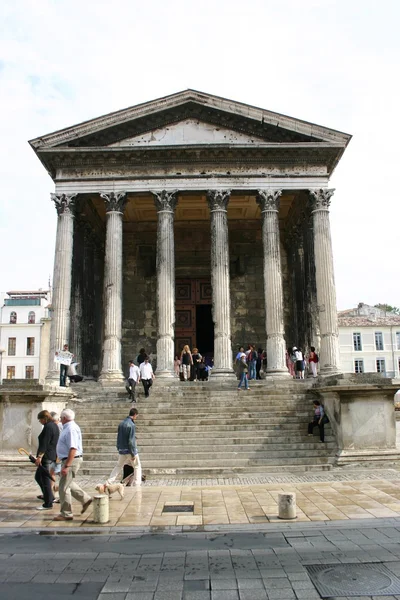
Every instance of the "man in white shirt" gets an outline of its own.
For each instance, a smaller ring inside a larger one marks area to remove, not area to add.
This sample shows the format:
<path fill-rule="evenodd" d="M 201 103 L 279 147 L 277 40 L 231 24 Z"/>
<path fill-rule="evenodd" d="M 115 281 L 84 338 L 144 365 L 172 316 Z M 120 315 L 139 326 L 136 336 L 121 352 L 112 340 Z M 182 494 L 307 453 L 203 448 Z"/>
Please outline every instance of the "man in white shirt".
<path fill-rule="evenodd" d="M 129 399 L 136 403 L 135 391 L 136 385 L 140 380 L 140 371 L 138 367 L 134 363 L 132 359 L 129 363 L 129 368 L 128 385 L 125 387 L 129 395 Z"/>
<path fill-rule="evenodd" d="M 92 498 L 76 483 L 76 476 L 82 463 L 82 454 L 83 456 L 81 430 L 74 420 L 76 414 L 70 409 L 64 409 L 61 413 L 60 417 L 63 428 L 60 434 L 56 449 L 57 453 L 57 457 L 61 460 L 61 471 L 59 487 L 60 505 L 60 514 L 53 520 L 58 521 L 69 521 L 73 520 L 71 496 L 82 504 L 81 515 L 85 512 L 92 502 Z"/>
<path fill-rule="evenodd" d="M 142 382 L 146 398 L 149 397 L 149 390 L 152 384 L 153 379 L 155 378 L 151 364 L 149 362 L 149 358 L 146 354 L 144 362 L 141 363 L 140 368 L 140 378 Z"/>

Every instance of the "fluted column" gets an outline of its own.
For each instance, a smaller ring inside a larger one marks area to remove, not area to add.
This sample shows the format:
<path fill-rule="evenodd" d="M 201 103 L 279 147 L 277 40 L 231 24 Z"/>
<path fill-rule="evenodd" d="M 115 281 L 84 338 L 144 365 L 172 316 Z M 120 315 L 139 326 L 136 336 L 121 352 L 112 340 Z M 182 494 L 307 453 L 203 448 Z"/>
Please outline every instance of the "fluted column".
<path fill-rule="evenodd" d="M 264 289 L 266 320 L 267 375 L 283 377 L 289 376 L 285 358 L 286 348 L 284 336 L 283 305 L 282 278 L 280 248 L 279 220 L 278 216 L 281 190 L 266 189 L 268 190 L 258 190 L 257 201 L 261 208 L 264 257 Z"/>
<path fill-rule="evenodd" d="M 174 241 L 174 212 L 177 201 L 177 192 L 168 192 L 164 190 L 160 192 L 152 192 L 158 215 L 157 240 L 157 318 L 158 325 L 157 344 L 157 377 L 174 377 L 174 337 L 175 315 L 175 264 Z"/>
<path fill-rule="evenodd" d="M 330 199 L 335 189 L 314 189 L 310 191 L 314 230 L 314 252 L 318 309 L 320 330 L 320 374 L 331 374 L 339 372 L 339 351 L 336 294 L 334 276 L 332 246 L 330 229 L 329 214 Z"/>
<path fill-rule="evenodd" d="M 55 204 L 58 216 L 57 226 L 53 281 L 50 339 L 49 360 L 49 369 L 46 378 L 46 383 L 59 383 L 59 365 L 54 362 L 55 352 L 63 348 L 64 344 L 69 343 L 72 266 L 73 242 L 73 223 L 76 194 L 70 195 L 51 194 L 51 199 Z"/>
<path fill-rule="evenodd" d="M 229 257 L 228 227 L 227 218 L 227 207 L 230 196 L 230 191 L 222 190 L 209 190 L 207 196 L 211 218 L 211 276 L 213 300 L 214 344 L 214 360 L 213 377 L 233 375 L 232 359 L 230 312 L 230 290 Z"/>
<path fill-rule="evenodd" d="M 122 308 L 122 254 L 123 232 L 122 222 L 124 209 L 127 199 L 126 193 L 99 193 L 105 202 L 106 210 L 106 234 L 105 257 L 104 288 L 104 334 L 102 367 L 99 380 L 104 384 L 123 381 L 124 379 L 121 367 Z"/>

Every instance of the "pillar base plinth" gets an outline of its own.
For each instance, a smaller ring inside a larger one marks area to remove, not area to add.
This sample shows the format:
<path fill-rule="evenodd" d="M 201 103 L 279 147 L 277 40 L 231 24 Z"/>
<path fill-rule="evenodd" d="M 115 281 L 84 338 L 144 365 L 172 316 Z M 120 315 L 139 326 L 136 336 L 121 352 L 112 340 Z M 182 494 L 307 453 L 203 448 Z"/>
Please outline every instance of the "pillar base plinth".
<path fill-rule="evenodd" d="M 100 384 L 104 387 L 117 387 L 121 386 L 125 383 L 125 379 L 121 371 L 109 371 L 101 374 L 98 380 Z"/>
<path fill-rule="evenodd" d="M 268 370 L 268 368 L 265 374 L 267 379 L 268 378 L 291 379 L 292 377 L 287 369 L 283 370 Z"/>
<path fill-rule="evenodd" d="M 221 368 L 219 369 L 213 368 L 211 371 L 211 378 L 213 379 L 218 377 L 219 378 L 223 378 L 236 379 L 236 375 L 233 369 L 226 368 L 226 369 Z"/>
<path fill-rule="evenodd" d="M 168 370 L 165 370 L 159 371 L 157 369 L 156 373 L 156 377 L 159 378 L 166 379 L 170 379 L 175 377 L 173 372 Z"/>

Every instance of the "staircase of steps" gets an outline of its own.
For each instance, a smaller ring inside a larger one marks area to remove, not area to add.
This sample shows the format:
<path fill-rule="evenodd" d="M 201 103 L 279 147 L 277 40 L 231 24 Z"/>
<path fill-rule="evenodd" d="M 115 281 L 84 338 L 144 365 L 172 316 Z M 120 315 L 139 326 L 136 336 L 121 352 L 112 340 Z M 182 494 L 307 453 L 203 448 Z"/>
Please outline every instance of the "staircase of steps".
<path fill-rule="evenodd" d="M 307 424 L 312 418 L 312 401 L 314 397 L 309 391 L 307 383 L 295 382 L 268 384 L 261 382 L 252 382 L 251 390 L 238 392 L 234 385 L 202 384 L 193 382 L 180 383 L 167 387 L 155 383 L 149 399 L 145 399 L 140 388 L 136 406 L 140 412 L 137 422 L 137 440 L 143 471 L 148 477 L 191 478 L 228 477 L 260 473 L 301 472 L 313 470 L 329 470 L 333 467 L 336 445 L 329 424 L 325 429 L 325 444 L 320 444 L 317 428 L 314 437 L 307 437 Z M 106 478 L 114 466 L 117 456 L 115 444 L 118 425 L 127 414 L 131 406 L 126 393 L 120 389 L 104 389 L 94 383 L 74 387 L 78 397 L 70 406 L 76 411 L 76 419 L 82 429 L 84 448 L 83 474 Z"/>

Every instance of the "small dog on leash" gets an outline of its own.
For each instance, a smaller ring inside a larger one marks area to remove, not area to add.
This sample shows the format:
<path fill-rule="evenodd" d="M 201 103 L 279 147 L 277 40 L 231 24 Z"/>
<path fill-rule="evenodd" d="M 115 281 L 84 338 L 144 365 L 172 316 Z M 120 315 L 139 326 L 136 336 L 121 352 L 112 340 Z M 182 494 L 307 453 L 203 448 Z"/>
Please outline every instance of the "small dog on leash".
<path fill-rule="evenodd" d="M 120 496 L 120 499 L 123 499 L 124 495 L 124 487 L 122 483 L 116 483 L 112 484 L 105 483 L 101 484 L 98 484 L 95 488 L 99 493 L 104 494 L 108 494 L 108 496 L 110 496 L 114 493 L 118 492 Z"/>

